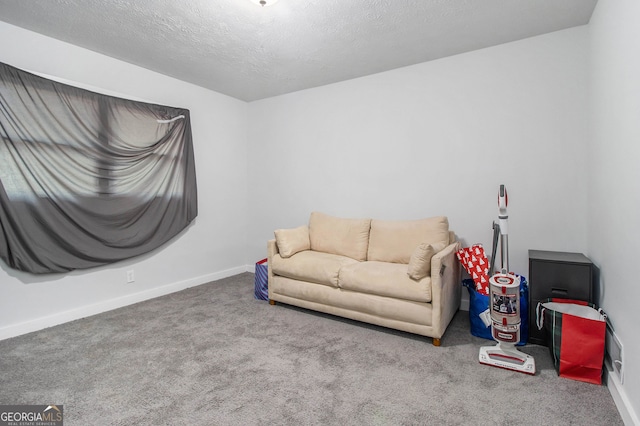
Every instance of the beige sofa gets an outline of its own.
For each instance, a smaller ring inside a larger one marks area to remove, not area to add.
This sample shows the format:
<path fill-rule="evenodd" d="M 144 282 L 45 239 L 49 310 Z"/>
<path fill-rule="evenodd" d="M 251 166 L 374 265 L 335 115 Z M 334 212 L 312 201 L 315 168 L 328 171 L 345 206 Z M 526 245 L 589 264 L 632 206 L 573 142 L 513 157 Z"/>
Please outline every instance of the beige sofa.
<path fill-rule="evenodd" d="M 437 346 L 453 316 L 459 308 L 461 287 L 459 263 L 455 259 L 455 252 L 461 247 L 454 234 L 450 232 L 447 217 L 438 217 L 408 221 L 387 221 L 367 219 L 346 219 L 315 212 L 310 215 L 309 224 L 297 228 L 275 230 L 275 239 L 268 241 L 268 288 L 270 304 L 279 302 L 434 338 L 432 343 Z"/>

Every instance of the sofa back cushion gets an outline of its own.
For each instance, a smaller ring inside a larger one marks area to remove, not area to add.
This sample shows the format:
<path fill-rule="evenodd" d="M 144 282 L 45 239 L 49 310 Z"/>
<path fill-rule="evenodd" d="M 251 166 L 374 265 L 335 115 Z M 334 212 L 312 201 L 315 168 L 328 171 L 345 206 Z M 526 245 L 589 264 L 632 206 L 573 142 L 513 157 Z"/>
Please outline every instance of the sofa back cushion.
<path fill-rule="evenodd" d="M 311 250 L 321 252 L 346 256 L 359 261 L 366 261 L 369 238 L 369 234 L 371 219 L 353 219 L 339 218 L 316 212 L 312 212 L 310 217 L 309 226 L 309 237 Z"/>
<path fill-rule="evenodd" d="M 422 243 L 431 244 L 441 244 L 445 246 L 449 244 L 449 226 L 447 217 L 440 216 L 425 219 L 405 221 L 394 221 L 372 220 L 368 250 L 367 260 L 408 264 L 415 249 Z"/>

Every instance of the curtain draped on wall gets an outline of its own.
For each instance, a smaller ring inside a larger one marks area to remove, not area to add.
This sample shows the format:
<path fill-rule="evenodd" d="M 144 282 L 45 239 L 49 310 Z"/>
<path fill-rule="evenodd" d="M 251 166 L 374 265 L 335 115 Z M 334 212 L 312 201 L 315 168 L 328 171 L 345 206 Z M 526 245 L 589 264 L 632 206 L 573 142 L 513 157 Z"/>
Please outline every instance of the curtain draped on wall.
<path fill-rule="evenodd" d="M 49 80 L 0 63 L 0 257 L 12 268 L 33 273 L 61 272 L 114 262 L 148 252 L 162 245 L 183 230 L 197 215 L 197 192 L 189 110 L 133 101 L 99 94 Z"/>

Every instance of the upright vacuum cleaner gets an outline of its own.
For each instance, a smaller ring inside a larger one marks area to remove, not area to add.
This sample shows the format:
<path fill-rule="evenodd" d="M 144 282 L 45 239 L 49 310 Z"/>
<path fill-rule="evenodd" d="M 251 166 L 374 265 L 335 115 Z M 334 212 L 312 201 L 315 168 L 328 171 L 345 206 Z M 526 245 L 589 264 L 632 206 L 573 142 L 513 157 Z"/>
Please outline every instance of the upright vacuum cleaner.
<path fill-rule="evenodd" d="M 485 346 L 480 348 L 479 357 L 480 363 L 533 375 L 535 375 L 535 362 L 534 358 L 518 350 L 515 345 L 520 341 L 520 278 L 509 273 L 507 208 L 508 198 L 505 186 L 501 185 L 499 190 L 498 203 L 499 210 L 498 221 L 493 224 L 494 233 L 493 250 L 491 261 L 489 285 L 490 289 L 489 299 L 492 336 L 498 343 L 494 346 Z M 500 240 L 501 266 L 499 273 L 495 269 L 495 263 L 498 238 Z"/>

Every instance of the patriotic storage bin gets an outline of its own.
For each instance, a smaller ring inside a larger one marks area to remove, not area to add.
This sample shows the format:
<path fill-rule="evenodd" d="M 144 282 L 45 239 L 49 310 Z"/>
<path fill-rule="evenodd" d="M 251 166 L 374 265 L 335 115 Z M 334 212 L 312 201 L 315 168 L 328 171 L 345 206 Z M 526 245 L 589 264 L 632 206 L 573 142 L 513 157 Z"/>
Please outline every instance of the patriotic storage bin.
<path fill-rule="evenodd" d="M 267 258 L 265 258 L 256 263 L 255 268 L 255 272 L 254 295 L 256 299 L 261 300 L 268 300 L 268 269 Z"/>

